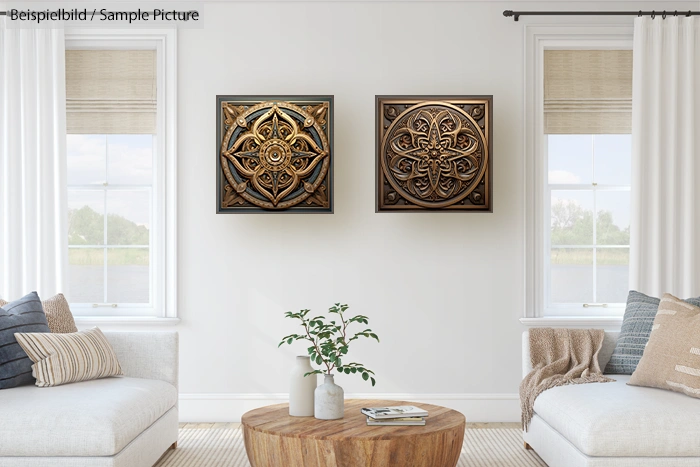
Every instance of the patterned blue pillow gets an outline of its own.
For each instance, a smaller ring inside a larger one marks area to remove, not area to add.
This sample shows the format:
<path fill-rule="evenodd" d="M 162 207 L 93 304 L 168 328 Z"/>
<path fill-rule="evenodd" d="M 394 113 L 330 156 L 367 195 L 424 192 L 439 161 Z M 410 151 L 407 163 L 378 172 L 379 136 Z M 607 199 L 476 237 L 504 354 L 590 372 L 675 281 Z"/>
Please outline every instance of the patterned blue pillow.
<path fill-rule="evenodd" d="M 620 334 L 611 358 L 604 371 L 605 374 L 622 374 L 631 375 L 636 368 L 644 352 L 660 302 L 660 298 L 650 297 L 638 291 L 630 290 L 628 297 Z M 700 297 L 687 299 L 684 301 L 700 307 Z"/>
<path fill-rule="evenodd" d="M 50 332 L 40 299 L 35 291 L 17 300 L 6 304 L 0 308 L 0 389 L 5 389 L 23 385 L 34 384 L 35 380 L 32 375 L 32 362 L 16 340 L 14 334 L 20 332 L 35 332 L 46 333 Z"/>

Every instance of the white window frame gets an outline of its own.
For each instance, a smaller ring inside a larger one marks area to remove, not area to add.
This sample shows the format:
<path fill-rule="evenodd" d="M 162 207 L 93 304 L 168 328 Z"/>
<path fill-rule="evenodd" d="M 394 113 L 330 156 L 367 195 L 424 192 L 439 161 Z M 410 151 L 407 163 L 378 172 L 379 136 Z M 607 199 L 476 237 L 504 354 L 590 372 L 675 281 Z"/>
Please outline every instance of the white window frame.
<path fill-rule="evenodd" d="M 137 50 L 156 50 L 157 69 L 157 114 L 154 163 L 153 198 L 153 217 L 154 223 L 150 246 L 152 263 L 151 286 L 151 307 L 110 308 L 95 308 L 90 304 L 70 305 L 79 324 L 116 324 L 135 323 L 174 324 L 178 322 L 177 313 L 177 192 L 176 188 L 177 162 L 176 144 L 177 88 L 177 31 L 173 29 L 110 29 L 68 28 L 65 33 L 66 49 L 99 50 L 118 50 L 122 49 Z"/>
<path fill-rule="evenodd" d="M 619 329 L 624 307 L 588 308 L 577 313 L 573 311 L 556 313 L 562 309 L 547 309 L 547 275 L 545 255 L 549 254 L 547 216 L 544 211 L 548 197 L 546 145 L 547 139 L 544 131 L 544 50 L 631 50 L 633 42 L 633 27 L 628 25 L 526 25 L 524 31 L 525 78 L 524 83 L 525 113 L 524 117 L 525 179 L 525 282 L 525 303 L 524 316 L 520 321 L 527 326 L 555 326 L 584 327 L 596 326 L 611 329 Z"/>

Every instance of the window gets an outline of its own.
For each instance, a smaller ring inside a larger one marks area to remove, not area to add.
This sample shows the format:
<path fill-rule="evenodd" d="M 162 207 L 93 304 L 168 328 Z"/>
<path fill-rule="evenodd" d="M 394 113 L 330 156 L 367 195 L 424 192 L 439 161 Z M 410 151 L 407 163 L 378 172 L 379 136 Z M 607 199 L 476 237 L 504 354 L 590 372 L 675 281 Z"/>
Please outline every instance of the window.
<path fill-rule="evenodd" d="M 174 236 L 175 214 L 174 91 L 174 48 L 172 31 L 139 33 L 138 40 L 126 32 L 75 31 L 67 34 L 66 69 L 68 228 L 68 284 L 67 296 L 76 315 L 103 317 L 175 317 L 175 259 Z"/>
<path fill-rule="evenodd" d="M 546 272 L 547 308 L 582 313 L 582 308 L 605 308 L 623 305 L 627 299 L 629 267 L 631 134 L 571 135 L 549 134 L 547 140 L 548 181 L 545 211 L 548 215 L 550 228 L 546 231 L 549 250 Z"/>
<path fill-rule="evenodd" d="M 151 259 L 151 238 L 154 233 L 154 198 L 153 183 L 154 135 L 148 134 L 109 135 L 105 134 L 69 134 L 67 139 L 68 187 L 69 299 L 73 304 L 87 304 L 93 307 L 152 307 L 153 263 Z"/>
<path fill-rule="evenodd" d="M 631 147 L 632 30 L 628 27 L 550 26 L 526 26 L 526 121 L 525 128 L 526 162 L 526 299 L 525 324 L 542 325 L 544 317 L 556 325 L 561 318 L 571 324 L 614 326 L 623 312 L 629 286 Z"/>
<path fill-rule="evenodd" d="M 546 160 L 547 172 L 543 211 L 546 225 L 545 234 L 545 310 L 547 314 L 594 314 L 593 309 L 621 308 L 628 294 L 631 157 L 631 50 L 578 50 L 544 50 L 544 135 L 542 155 Z"/>

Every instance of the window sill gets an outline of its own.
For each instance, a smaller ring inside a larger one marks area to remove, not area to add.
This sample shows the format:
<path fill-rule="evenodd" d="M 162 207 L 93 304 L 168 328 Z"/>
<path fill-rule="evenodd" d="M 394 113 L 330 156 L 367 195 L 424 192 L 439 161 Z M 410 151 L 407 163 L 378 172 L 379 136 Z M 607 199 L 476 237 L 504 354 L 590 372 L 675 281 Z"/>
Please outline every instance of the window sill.
<path fill-rule="evenodd" d="M 135 325 L 146 325 L 151 326 L 166 325 L 164 326 L 176 325 L 180 323 L 180 318 L 149 317 L 126 316 L 74 316 L 77 327 L 108 325 L 126 325 L 130 326 Z"/>
<path fill-rule="evenodd" d="M 521 324 L 529 327 L 556 327 L 579 328 L 602 328 L 606 330 L 610 330 L 619 331 L 622 323 L 622 316 L 546 316 L 548 317 L 524 318 L 520 319 Z"/>

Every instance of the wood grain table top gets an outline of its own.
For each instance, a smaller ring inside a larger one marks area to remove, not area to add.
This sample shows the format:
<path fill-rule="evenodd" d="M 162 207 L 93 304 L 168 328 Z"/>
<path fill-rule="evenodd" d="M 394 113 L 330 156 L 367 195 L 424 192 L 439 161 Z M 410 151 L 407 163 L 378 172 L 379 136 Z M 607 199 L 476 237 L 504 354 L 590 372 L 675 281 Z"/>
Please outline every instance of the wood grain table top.
<path fill-rule="evenodd" d="M 243 416 L 241 422 L 245 429 L 292 438 L 309 438 L 321 440 L 341 440 L 352 438 L 371 440 L 387 440 L 396 438 L 426 435 L 465 426 L 466 421 L 464 415 L 454 410 L 440 406 L 413 402 L 361 399 L 346 399 L 345 403 L 344 418 L 337 420 L 319 420 L 312 417 L 291 417 L 288 413 L 288 404 L 281 404 L 264 407 L 247 412 Z M 366 416 L 360 413 L 360 408 L 369 407 L 398 406 L 399 405 L 413 405 L 429 411 L 425 426 L 366 426 Z"/>

